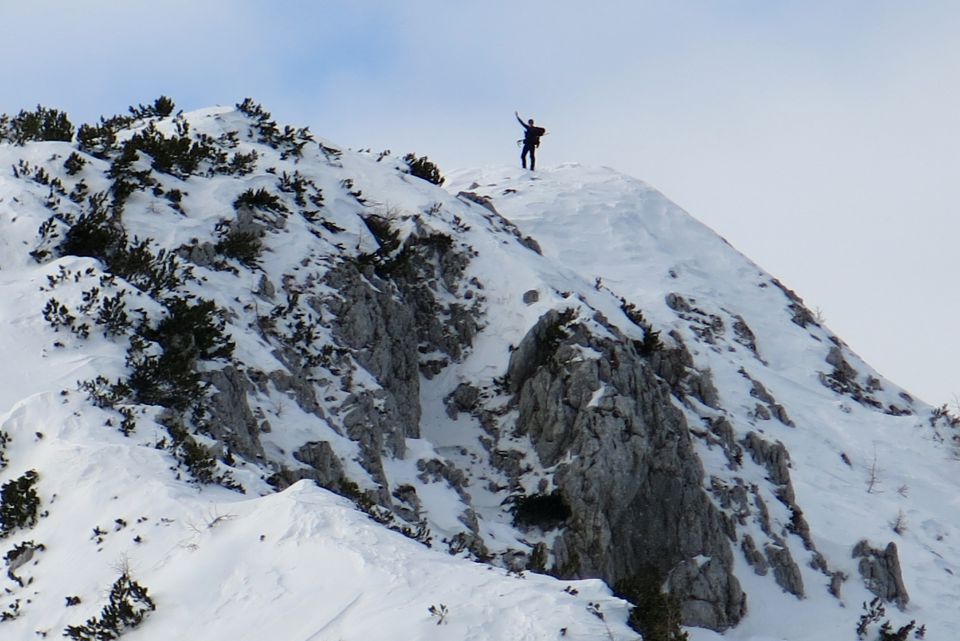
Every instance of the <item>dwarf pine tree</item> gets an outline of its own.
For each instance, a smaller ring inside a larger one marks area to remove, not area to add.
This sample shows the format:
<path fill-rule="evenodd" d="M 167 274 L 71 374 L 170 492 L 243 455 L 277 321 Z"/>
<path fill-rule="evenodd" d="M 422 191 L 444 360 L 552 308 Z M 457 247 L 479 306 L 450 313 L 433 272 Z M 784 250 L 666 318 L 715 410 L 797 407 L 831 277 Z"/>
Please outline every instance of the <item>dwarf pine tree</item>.
<path fill-rule="evenodd" d="M 18 528 L 29 528 L 37 523 L 40 500 L 34 487 L 39 477 L 35 470 L 29 470 L 17 479 L 5 483 L 0 490 L 0 538 L 7 536 Z"/>
<path fill-rule="evenodd" d="M 125 570 L 112 586 L 109 596 L 109 602 L 102 609 L 99 617 L 91 617 L 83 625 L 66 627 L 62 635 L 76 641 L 99 641 L 118 638 L 125 632 L 140 625 L 148 613 L 157 609 L 146 588 L 130 577 Z"/>
<path fill-rule="evenodd" d="M 24 110 L 10 120 L 7 129 L 7 137 L 13 142 L 19 145 L 34 141 L 59 141 L 70 142 L 74 134 L 74 127 L 65 113 L 55 109 L 51 109 L 38 105 L 36 109 L 32 112 Z"/>

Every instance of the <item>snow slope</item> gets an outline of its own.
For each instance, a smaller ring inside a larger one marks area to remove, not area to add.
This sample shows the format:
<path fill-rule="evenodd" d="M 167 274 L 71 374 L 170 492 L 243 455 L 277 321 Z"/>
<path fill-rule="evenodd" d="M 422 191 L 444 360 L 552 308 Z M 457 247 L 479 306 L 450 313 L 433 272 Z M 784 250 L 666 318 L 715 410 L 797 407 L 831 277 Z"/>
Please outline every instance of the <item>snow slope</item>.
<path fill-rule="evenodd" d="M 927 638 L 948 638 L 957 625 L 956 612 L 948 605 L 957 598 L 960 555 L 955 431 L 894 384 L 883 379 L 814 319 L 804 327 L 790 320 L 794 313 L 779 284 L 725 241 L 646 184 L 608 169 L 563 165 L 532 174 L 515 168 L 467 171 L 452 177 L 450 190 L 467 189 L 489 197 L 500 212 L 540 242 L 544 254 L 577 275 L 601 284 L 635 303 L 664 335 L 675 330 L 691 348 L 697 369 L 710 372 L 723 404 L 720 414 L 730 419 L 740 439 L 751 429 L 783 443 L 790 454 L 792 483 L 818 549 L 848 577 L 839 600 L 826 593 L 827 579 L 799 560 L 810 556 L 793 536 L 788 539 L 802 572 L 808 595 L 801 601 L 775 588 L 744 566 L 738 574 L 748 593 L 748 616 L 742 624 L 724 636 L 733 639 L 850 639 L 862 602 L 874 598 L 862 586 L 851 550 L 861 537 L 881 546 L 892 540 L 897 543 L 910 602 L 905 612 L 890 616 L 899 627 L 911 619 L 927 624 Z M 823 385 L 820 379 L 832 369 L 826 358 L 836 345 L 863 381 L 874 377 L 879 408 L 860 403 Z M 741 369 L 760 382 L 785 409 L 793 425 L 757 417 L 757 399 Z M 711 477 L 723 480 L 731 476 L 724 459 L 701 440 L 701 456 Z M 680 313 L 667 303 L 667 294 L 680 293 L 698 312 Z M 740 318 L 752 331 L 756 350 L 748 348 L 732 328 Z M 719 412 L 704 407 L 687 411 L 691 424 Z M 758 483 L 767 471 L 756 470 Z M 711 638 L 698 630 L 694 638 Z"/>
<path fill-rule="evenodd" d="M 0 144 L 0 165 L 19 168 L 0 178 L 0 284 L 3 288 L 0 384 L 0 429 L 6 437 L 0 483 L 9 484 L 35 469 L 41 516 L 35 525 L 13 529 L 1 542 L 11 568 L 0 596 L 0 639 L 60 638 L 66 629 L 101 615 L 111 584 L 125 571 L 147 588 L 156 608 L 139 628 L 126 630 L 127 639 L 203 638 L 211 641 L 433 638 L 491 639 L 634 638 L 624 623 L 629 608 L 598 580 L 560 581 L 541 575 L 514 573 L 431 550 L 373 521 L 351 502 L 303 480 L 276 494 L 264 480 L 272 468 L 237 459 L 215 464 L 246 492 L 197 483 L 169 449 L 169 436 L 157 420 L 162 408 L 130 404 L 137 428 L 127 437 L 117 430 L 122 417 L 115 409 L 95 407 L 77 384 L 100 375 L 111 381 L 125 374 L 126 337 L 108 337 L 81 307 L 93 287 L 108 296 L 124 291 L 130 308 L 147 317 L 166 313 L 158 302 L 123 280 L 104 280 L 104 264 L 93 258 L 69 256 L 38 262 L 28 253 L 38 246 L 37 228 L 50 217 L 49 203 L 56 198 L 60 210 L 79 216 L 83 209 L 49 184 L 62 179 L 65 193 L 83 181 L 92 193 L 108 189 L 107 162 L 86 154 L 84 169 L 72 177 L 63 170 L 64 159 L 77 149 L 68 143 L 40 142 L 21 147 Z M 236 346 L 232 363 L 269 372 L 281 367 L 264 341 L 248 328 L 254 325 L 255 290 L 260 275 L 296 274 L 314 256 L 321 262 L 344 246 L 361 253 L 377 246 L 357 215 L 364 209 L 341 181 L 349 177 L 391 196 L 393 207 L 427 205 L 443 193 L 366 158 L 324 150 L 314 143 L 297 167 L 320 183 L 326 197 L 324 221 L 337 231 L 336 247 L 304 219 L 291 218 L 271 242 L 257 270 L 195 268 L 182 287 L 232 310 L 227 329 Z M 251 141 L 240 148 L 260 152 L 260 168 L 244 179 L 152 174 L 163 190 L 183 190 L 182 210 L 145 193 L 134 193 L 123 212 L 125 228 L 157 247 L 172 249 L 218 238 L 215 224 L 234 216 L 232 202 L 243 191 L 277 183 L 269 165 L 282 164 L 278 150 Z M 351 477 L 363 484 L 367 473 L 354 460 L 357 446 L 325 421 L 306 413 L 285 393 L 268 385 L 253 401 L 274 428 L 261 436 L 267 456 L 300 465 L 289 453 L 306 440 L 329 439 Z M 247 129 L 249 121 L 230 109 L 214 109 L 189 114 L 190 125 L 214 135 Z M 53 297 L 93 329 L 87 337 L 46 320 L 42 312 Z M 25 545 L 35 551 L 11 565 L 13 551 Z M 218 446 L 211 438 L 196 434 L 199 443 Z M 171 118 L 159 127 L 172 132 Z"/>
<path fill-rule="evenodd" d="M 109 161 L 83 153 L 86 164 L 77 174 L 66 173 L 63 160 L 78 149 L 73 143 L 0 144 L 0 167 L 15 168 L 0 178 L 0 319 L 6 331 L 0 336 L 0 430 L 9 437 L 0 484 L 36 469 L 42 518 L 0 540 L 0 553 L 28 540 L 39 549 L 2 584 L 0 639 L 52 637 L 100 612 L 111 584 L 124 569 L 149 589 L 157 609 L 125 639 L 197 638 L 213 641 L 359 639 L 630 639 L 626 605 L 597 580 L 562 581 L 528 572 L 507 572 L 512 557 L 556 536 L 515 527 L 504 502 L 511 494 L 505 472 L 490 464 L 483 426 L 464 414 L 450 416 L 448 398 L 462 382 L 477 386 L 489 408 L 508 407 L 496 387 L 514 348 L 544 312 L 571 306 L 600 311 L 629 338 L 644 338 L 622 312 L 620 297 L 638 307 L 668 345 L 682 340 L 715 387 L 716 403 L 676 399 L 692 428 L 719 417 L 729 420 L 738 442 L 753 430 L 790 451 L 790 478 L 816 548 L 833 570 L 846 575 L 839 600 L 828 593 L 828 577 L 809 566 L 815 555 L 797 535 L 784 536 L 806 588 L 802 600 L 781 590 L 770 575 L 758 576 L 737 549 L 737 575 L 748 597 L 748 616 L 722 637 L 741 641 L 853 639 L 862 601 L 870 600 L 850 551 L 864 537 L 877 547 L 896 541 L 910 602 L 903 613 L 887 607 L 895 626 L 914 618 L 927 625 L 927 639 L 946 639 L 957 626 L 959 552 L 954 434 L 946 420 L 870 369 L 775 280 L 655 190 L 614 170 L 565 165 L 534 173 L 504 168 L 456 172 L 442 189 L 410 176 L 399 159 L 343 150 L 312 139 L 299 156 L 259 139 L 248 116 L 220 107 L 172 118 L 137 120 L 118 134 L 121 140 L 153 123 L 167 136 L 184 120 L 232 153 L 258 152 L 249 173 L 148 171 L 153 186 L 133 192 L 122 211 L 125 229 L 159 249 L 202 258 L 237 215 L 233 203 L 246 190 L 274 189 L 289 212 L 262 212 L 263 252 L 254 266 L 220 256 L 220 264 L 197 258 L 176 292 L 208 298 L 224 311 L 225 332 L 235 345 L 233 356 L 200 362 L 206 372 L 230 366 L 245 374 L 288 372 L 276 336 L 296 334 L 298 321 L 309 321 L 315 334 L 305 351 L 338 344 L 329 313 L 307 301 L 340 296 L 324 279 L 340 259 L 360 260 L 380 247 L 363 218 L 374 212 L 406 238 L 421 228 L 447 236 L 471 257 L 459 288 L 438 289 L 437 297 L 450 304 L 478 303 L 479 330 L 461 358 L 420 381 L 420 436 L 403 438 L 403 455 L 382 457 L 384 479 L 377 480 L 344 423 L 343 409 L 357 393 L 379 391 L 380 383 L 348 353 L 335 366 L 321 359 L 309 377 L 318 408 L 308 409 L 284 377 L 262 377 L 244 396 L 256 420 L 262 454 L 246 459 L 202 430 L 193 437 L 216 455 L 215 471 L 246 493 L 192 480 L 163 425 L 162 408 L 128 401 L 97 408 L 77 382 L 126 376 L 129 335 L 105 336 L 82 305 L 94 286 L 104 295 L 124 293 L 129 307 L 155 326 L 166 316 L 165 303 L 121 279 L 107 280 L 102 261 L 53 253 L 38 262 L 29 252 L 46 246 L 37 231 L 55 209 L 79 217 L 85 206 L 66 197 L 82 181 L 91 193 L 110 190 Z M 433 549 L 385 529 L 346 500 L 303 480 L 275 493 L 268 480 L 278 468 L 306 469 L 293 453 L 309 442 L 326 442 L 359 491 L 415 489 Z M 695 442 L 711 485 L 754 484 L 767 499 L 774 528 L 786 529 L 793 515 L 772 496 L 766 469 L 748 458 L 734 471 L 705 429 Z M 504 433 L 503 443 L 524 454 L 523 487 L 531 493 L 552 481 L 527 441 Z M 465 533 L 468 510 L 495 564 L 477 564 L 450 542 Z M 94 328 L 86 338 L 43 317 L 52 297 Z M 276 191 L 279 179 L 296 173 L 312 181 L 323 204 L 299 205 L 293 191 Z M 424 473 L 422 462 L 435 460 L 463 474 L 463 484 Z M 840 361 L 853 370 L 845 387 L 828 387 Z M 119 432 L 124 409 L 136 426 L 128 437 Z M 690 629 L 694 641 L 721 638 L 708 630 Z M 488 197 L 497 214 L 460 192 Z M 140 154 L 133 167 L 149 171 L 150 157 Z M 737 532 L 760 534 L 752 520 Z M 499 419 L 506 428 L 516 416 L 508 410 Z M 758 397 L 758 382 L 772 401 Z"/>

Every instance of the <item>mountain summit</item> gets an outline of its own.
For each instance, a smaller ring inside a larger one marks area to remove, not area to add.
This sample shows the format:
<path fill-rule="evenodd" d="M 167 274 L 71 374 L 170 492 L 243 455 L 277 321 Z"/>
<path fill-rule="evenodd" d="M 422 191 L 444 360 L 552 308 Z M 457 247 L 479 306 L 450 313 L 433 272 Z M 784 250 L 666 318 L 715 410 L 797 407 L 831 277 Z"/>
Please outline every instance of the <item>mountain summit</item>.
<path fill-rule="evenodd" d="M 867 366 L 787 288 L 648 185 L 609 169 L 564 165 L 536 172 L 506 168 L 454 172 L 446 177 L 425 157 L 347 151 L 302 129 L 280 126 L 255 102 L 182 114 L 162 100 L 75 130 L 64 114 L 42 108 L 0 120 L 0 192 L 3 382 L 0 386 L 0 529 L 8 576 L 0 603 L 2 639 L 35 637 L 234 640 L 415 639 L 682 639 L 764 639 L 938 638 L 955 627 L 960 517 L 953 515 L 956 419 L 917 400 Z"/>

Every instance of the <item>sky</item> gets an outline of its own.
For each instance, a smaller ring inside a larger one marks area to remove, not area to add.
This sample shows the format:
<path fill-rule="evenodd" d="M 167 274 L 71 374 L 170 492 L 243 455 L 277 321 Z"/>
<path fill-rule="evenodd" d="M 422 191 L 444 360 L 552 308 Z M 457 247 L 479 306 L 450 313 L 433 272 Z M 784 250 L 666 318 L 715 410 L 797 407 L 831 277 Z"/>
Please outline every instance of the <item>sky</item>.
<path fill-rule="evenodd" d="M 232 104 L 253 96 L 282 123 L 308 127 L 319 136 L 348 147 L 426 155 L 443 170 L 518 162 L 516 110 L 548 129 L 537 159 L 542 167 L 568 162 L 612 167 L 652 184 L 798 293 L 858 353 L 885 375 L 928 402 L 955 404 L 960 396 L 960 342 L 957 338 L 960 208 L 953 193 L 960 168 L 960 4 L 953 0 L 653 0 L 576 2 L 564 0 L 458 2 L 454 0 L 273 0 L 169 0 L 160 5 L 136 0 L 36 0 L 5 6 L 0 112 L 13 113 L 39 104 L 65 110 L 76 125 L 167 94 L 184 110 Z"/>

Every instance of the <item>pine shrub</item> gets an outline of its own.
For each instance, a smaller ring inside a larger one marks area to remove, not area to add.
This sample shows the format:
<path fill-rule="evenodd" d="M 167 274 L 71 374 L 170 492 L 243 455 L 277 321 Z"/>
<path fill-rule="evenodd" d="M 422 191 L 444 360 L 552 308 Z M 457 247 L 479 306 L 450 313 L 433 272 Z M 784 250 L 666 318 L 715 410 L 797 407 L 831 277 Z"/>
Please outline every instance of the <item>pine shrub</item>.
<path fill-rule="evenodd" d="M 263 188 L 256 189 L 258 190 L 248 189 L 236 198 L 233 204 L 235 209 L 239 209 L 244 206 L 254 209 L 259 209 L 267 211 L 282 212 L 287 212 L 288 210 L 279 197 Z"/>
<path fill-rule="evenodd" d="M 4 484 L 0 490 L 0 538 L 6 537 L 15 530 L 19 528 L 28 528 L 34 526 L 38 519 L 40 500 L 34 487 L 39 477 L 35 470 L 30 470 L 18 478 Z"/>
<path fill-rule="evenodd" d="M 204 138 L 196 140 L 190 135 L 189 126 L 186 121 L 177 121 L 177 133 L 170 137 L 163 135 L 152 122 L 135 134 L 124 143 L 119 157 L 115 160 L 114 164 L 129 167 L 137 158 L 137 153 L 142 152 L 149 156 L 154 170 L 182 178 L 198 173 L 199 166 L 204 161 L 210 161 L 216 164 L 226 162 L 225 154 Z"/>
<path fill-rule="evenodd" d="M 175 104 L 173 100 L 166 96 L 162 95 L 150 105 L 145 106 L 140 104 L 135 107 L 130 105 L 129 110 L 133 118 L 138 119 L 150 118 L 155 117 L 162 118 L 170 116 L 173 112 L 175 108 Z"/>
<path fill-rule="evenodd" d="M 131 337 L 131 345 L 127 355 L 127 365 L 132 370 L 127 383 L 136 402 L 151 405 L 157 405 L 181 411 L 186 410 L 200 400 L 204 389 L 196 364 L 198 359 L 229 358 L 235 345 L 224 334 L 225 323 L 222 311 L 211 301 L 200 299 L 194 303 L 178 296 L 166 301 L 167 315 L 155 328 L 143 327 L 141 333 Z M 160 352 L 150 345 L 151 341 L 159 346 Z"/>
<path fill-rule="evenodd" d="M 16 116 L 9 120 L 5 128 L 5 133 L 1 138 L 5 138 L 19 145 L 34 141 L 60 141 L 69 142 L 73 139 L 74 127 L 65 113 L 55 109 L 51 109 L 38 105 L 36 109 L 31 112 L 23 110 Z"/>
<path fill-rule="evenodd" d="M 254 268 L 258 266 L 263 247 L 259 234 L 253 232 L 233 231 L 224 235 L 215 246 L 215 250 L 219 253 L 230 258 L 237 260 L 249 268 Z"/>
<path fill-rule="evenodd" d="M 70 255 L 91 257 L 100 260 L 112 274 L 122 277 L 135 287 L 153 296 L 181 285 L 181 267 L 175 256 L 161 249 L 154 253 L 150 250 L 151 239 L 136 240 L 131 244 L 122 225 L 107 205 L 105 194 L 100 193 L 88 199 L 88 211 L 82 214 L 70 225 L 56 249 L 59 255 Z M 115 305 L 104 311 L 104 320 L 122 322 L 118 315 L 120 308 Z"/>
<path fill-rule="evenodd" d="M 88 211 L 79 217 L 66 232 L 63 240 L 57 248 L 60 255 L 72 255 L 96 258 L 108 266 L 116 254 L 122 249 L 126 241 L 125 232 L 118 222 L 114 220 L 106 206 L 104 193 L 88 198 Z"/>
<path fill-rule="evenodd" d="M 644 641 L 686 641 L 689 635 L 681 629 L 681 617 L 679 603 L 676 598 L 661 591 L 662 575 L 652 567 L 616 584 L 614 590 L 616 595 L 634 604 L 629 616 L 628 624 L 631 628 L 642 634 Z"/>
<path fill-rule="evenodd" d="M 71 176 L 75 175 L 81 171 L 86 162 L 86 160 L 76 152 L 72 152 L 65 161 L 63 166 L 66 170 L 67 174 Z"/>
<path fill-rule="evenodd" d="M 10 435 L 6 432 L 0 429 L 0 470 L 4 469 L 8 465 L 9 461 L 6 453 L 6 449 L 11 440 Z"/>
<path fill-rule="evenodd" d="M 156 609 L 156 605 L 149 595 L 148 590 L 130 577 L 128 572 L 124 571 L 111 588 L 108 604 L 103 607 L 99 617 L 91 617 L 83 625 L 66 627 L 62 635 L 76 641 L 107 641 L 119 638 L 128 630 L 138 627 L 149 613 Z"/>
<path fill-rule="evenodd" d="M 119 130 L 130 125 L 134 119 L 128 116 L 119 115 L 106 119 L 101 117 L 99 124 L 82 124 L 77 131 L 77 140 L 80 150 L 105 160 L 110 153 L 116 149 L 117 134 Z"/>
<path fill-rule="evenodd" d="M 169 350 L 188 352 L 202 359 L 230 358 L 234 345 L 224 333 L 225 326 L 224 313 L 213 301 L 200 298 L 193 301 L 180 297 L 173 297 L 165 302 L 168 314 L 158 325 L 155 330 L 148 330 L 145 334 L 148 339 L 158 341 L 165 351 Z"/>
<path fill-rule="evenodd" d="M 417 177 L 439 186 L 443 184 L 445 180 L 436 164 L 430 161 L 427 156 L 418 157 L 411 152 L 403 157 L 404 162 L 408 165 L 410 175 Z"/>
<path fill-rule="evenodd" d="M 253 122 L 249 134 L 259 142 L 280 151 L 280 159 L 285 160 L 292 156 L 295 160 L 302 157 L 304 147 L 315 139 L 306 127 L 298 129 L 286 125 L 281 131 L 269 112 L 265 111 L 262 106 L 247 97 L 243 102 L 236 105 L 238 110 Z"/>

